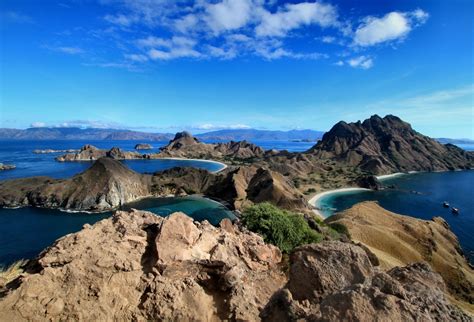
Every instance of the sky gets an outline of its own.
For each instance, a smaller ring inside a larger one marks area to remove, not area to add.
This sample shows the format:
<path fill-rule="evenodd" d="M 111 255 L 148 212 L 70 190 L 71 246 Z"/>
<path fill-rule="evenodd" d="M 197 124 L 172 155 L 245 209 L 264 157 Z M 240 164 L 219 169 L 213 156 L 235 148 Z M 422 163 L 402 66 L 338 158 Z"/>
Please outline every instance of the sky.
<path fill-rule="evenodd" d="M 329 130 L 336 122 L 362 120 L 372 115 L 395 114 L 411 124 L 417 131 L 435 137 L 474 138 L 474 55 L 474 0 L 423 0 L 298 1 L 248 0 L 0 0 L 0 127 L 17 128 L 67 126 L 132 129 L 153 132 L 173 132 L 185 129 L 196 133 L 226 128 L 291 129 Z"/>

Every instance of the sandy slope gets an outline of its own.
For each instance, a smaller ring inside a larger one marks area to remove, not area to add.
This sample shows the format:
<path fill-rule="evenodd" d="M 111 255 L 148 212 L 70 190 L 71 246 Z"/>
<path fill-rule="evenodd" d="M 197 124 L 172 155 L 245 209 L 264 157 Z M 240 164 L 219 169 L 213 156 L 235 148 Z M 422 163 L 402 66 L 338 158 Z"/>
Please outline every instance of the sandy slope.
<path fill-rule="evenodd" d="M 465 303 L 457 303 L 474 313 L 474 271 L 462 254 L 457 237 L 451 231 L 448 225 L 442 218 L 436 217 L 429 221 L 413 218 L 392 213 L 384 209 L 374 202 L 362 202 L 347 210 L 328 219 L 329 222 L 338 222 L 343 224 L 349 229 L 352 239 L 361 242 L 369 247 L 379 258 L 382 267 L 386 269 L 396 266 L 400 266 L 415 262 L 426 261 L 438 272 L 442 275 L 452 296 Z"/>

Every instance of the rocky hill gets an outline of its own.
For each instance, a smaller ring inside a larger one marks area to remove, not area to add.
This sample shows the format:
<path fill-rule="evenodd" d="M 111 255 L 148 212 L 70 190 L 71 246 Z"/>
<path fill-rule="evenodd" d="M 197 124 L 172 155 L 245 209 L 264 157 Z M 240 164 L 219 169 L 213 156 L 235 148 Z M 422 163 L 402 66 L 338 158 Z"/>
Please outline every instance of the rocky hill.
<path fill-rule="evenodd" d="M 357 167 L 374 174 L 385 174 L 395 172 L 449 170 L 470 168 L 474 166 L 474 155 L 450 144 L 444 145 L 435 140 L 416 132 L 409 124 L 394 116 L 388 115 L 383 118 L 375 115 L 363 122 L 347 123 L 342 121 L 336 124 L 329 132 L 325 133 L 321 141 L 307 152 L 321 159 L 331 159 L 352 166 Z"/>
<path fill-rule="evenodd" d="M 47 208 L 59 208 L 68 210 L 97 211 L 111 210 L 130 202 L 149 196 L 159 196 L 191 194 L 202 194 L 224 200 L 233 208 L 237 209 L 255 202 L 270 201 L 279 206 L 289 209 L 310 210 L 302 195 L 288 179 L 275 172 L 261 168 L 243 167 L 236 167 L 218 174 L 211 173 L 205 170 L 190 168 L 175 168 L 153 174 L 139 174 L 129 169 L 121 162 L 109 157 L 97 159 L 89 169 L 69 179 L 56 179 L 45 177 L 37 177 L 9 180 L 0 182 L 0 207 L 37 206 Z"/>
<path fill-rule="evenodd" d="M 118 161 L 108 158 L 102 158 L 97 161 L 87 170 L 69 179 L 54 179 L 46 177 L 36 177 L 11 180 L 0 182 L 0 207 L 36 206 L 46 208 L 59 208 L 73 210 L 102 211 L 112 209 L 124 204 L 150 195 L 150 176 L 144 176 L 134 172 Z"/>
<path fill-rule="evenodd" d="M 176 134 L 175 138 L 169 142 L 169 144 L 161 149 L 159 156 L 164 157 L 204 158 L 221 159 L 225 158 L 244 159 L 248 159 L 262 157 L 265 152 L 263 149 L 251 143 L 245 141 L 237 142 L 232 141 L 225 143 L 210 144 L 201 142 L 196 138 L 187 132 L 181 132 Z"/>
<path fill-rule="evenodd" d="M 364 321 L 378 317 L 382 320 L 413 321 L 417 320 L 470 321 L 470 317 L 448 302 L 443 292 L 445 287 L 442 279 L 426 265 L 416 264 L 384 272 L 378 269 L 366 249 L 350 243 L 330 242 L 307 245 L 297 249 L 290 257 L 289 280 L 284 272 L 287 267 L 278 248 L 264 243 L 261 237 L 225 220 L 216 228 L 206 222 L 196 223 L 190 218 L 178 212 L 164 219 L 146 211 L 115 212 L 112 218 L 103 220 L 92 226 L 86 225 L 80 232 L 68 235 L 58 240 L 25 267 L 26 272 L 8 283 L 0 291 L 0 315 L 4 320 L 15 321 L 32 320 L 133 321 L 257 321 L 261 319 L 271 321 L 293 321 L 297 319 L 317 321 L 359 320 Z"/>
<path fill-rule="evenodd" d="M 118 147 L 114 147 L 109 150 L 105 150 L 99 149 L 94 146 L 88 144 L 84 146 L 78 151 L 70 153 L 65 154 L 57 157 L 56 160 L 61 162 L 82 161 L 92 161 L 97 160 L 101 158 L 106 157 L 112 158 L 117 160 L 136 159 L 144 159 L 149 158 L 145 155 L 137 152 L 132 152 L 124 151 Z"/>
<path fill-rule="evenodd" d="M 353 240 L 360 242 L 367 246 L 378 258 L 382 267 L 386 269 L 423 261 L 429 263 L 433 269 L 442 276 L 451 294 L 474 314 L 474 269 L 469 264 L 463 254 L 457 238 L 449 228 L 448 224 L 441 217 L 436 217 L 429 221 L 413 218 L 392 213 L 371 202 L 364 202 L 356 205 L 340 214 L 330 217 L 326 222 L 342 224 L 347 227 Z"/>

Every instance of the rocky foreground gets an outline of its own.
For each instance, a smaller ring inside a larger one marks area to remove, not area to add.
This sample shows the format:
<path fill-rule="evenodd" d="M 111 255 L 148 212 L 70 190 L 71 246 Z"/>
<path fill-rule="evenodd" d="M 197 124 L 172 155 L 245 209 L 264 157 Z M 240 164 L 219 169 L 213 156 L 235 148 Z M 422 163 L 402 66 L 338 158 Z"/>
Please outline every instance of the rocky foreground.
<path fill-rule="evenodd" d="M 367 249 L 354 244 L 335 241 L 299 247 L 291 254 L 288 277 L 283 273 L 286 266 L 278 249 L 264 243 L 262 238 L 224 220 L 218 229 L 206 222 L 197 223 L 183 214 L 176 213 L 164 219 L 153 214 L 140 211 L 117 212 L 111 217 L 58 240 L 27 267 L 27 272 L 7 285 L 0 293 L 0 317 L 10 321 L 39 320 L 85 320 L 90 321 L 145 320 L 214 321 L 224 320 L 279 321 L 310 320 L 315 321 L 366 320 L 417 321 L 423 320 L 472 321 L 470 317 L 449 302 L 446 297 L 443 279 L 426 264 L 413 264 L 406 267 L 397 267 L 385 272 L 377 267 L 377 259 Z"/>

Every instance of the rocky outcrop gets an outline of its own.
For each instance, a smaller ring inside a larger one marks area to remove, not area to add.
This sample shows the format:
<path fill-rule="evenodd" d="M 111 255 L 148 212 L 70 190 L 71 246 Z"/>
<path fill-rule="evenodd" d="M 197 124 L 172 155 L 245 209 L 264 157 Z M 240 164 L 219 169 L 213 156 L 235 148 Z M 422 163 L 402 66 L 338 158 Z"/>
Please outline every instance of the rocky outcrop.
<path fill-rule="evenodd" d="M 141 143 L 140 144 L 136 144 L 134 148 L 136 150 L 148 150 L 153 149 L 153 146 L 151 144 Z"/>
<path fill-rule="evenodd" d="M 429 263 L 433 269 L 441 275 L 446 283 L 450 294 L 470 308 L 471 312 L 474 312 L 474 269 L 468 263 L 464 256 L 458 240 L 445 221 L 439 216 L 430 221 L 423 220 L 391 213 L 373 202 L 365 202 L 356 205 L 340 214 L 330 217 L 326 222 L 331 223 L 339 223 L 346 226 L 353 240 L 360 242 L 368 247 L 379 259 L 382 267 L 386 269 L 423 261 Z"/>
<path fill-rule="evenodd" d="M 474 157 L 472 153 L 463 150 L 451 144 L 444 145 L 435 140 L 416 132 L 410 125 L 395 116 L 389 115 L 382 118 L 376 115 L 362 122 L 348 123 L 342 121 L 338 123 L 328 132 L 324 134 L 323 139 L 307 152 L 323 159 L 331 159 L 376 174 L 385 174 L 395 172 L 424 171 L 466 169 L 474 167 Z"/>
<path fill-rule="evenodd" d="M 12 165 L 0 163 L 0 171 L 7 170 L 11 170 L 16 168 L 16 166 L 14 165 Z"/>
<path fill-rule="evenodd" d="M 273 293 L 285 283 L 286 277 L 277 266 L 281 260 L 281 253 L 276 247 L 265 244 L 260 236 L 242 230 L 225 219 L 218 229 L 207 222 L 197 223 L 183 214 L 176 213 L 164 219 L 148 212 L 116 212 L 113 217 L 99 222 L 92 226 L 87 225 L 80 232 L 63 237 L 42 253 L 30 266 L 29 271 L 12 284 L 6 296 L 0 299 L 0 315 L 3 319 L 13 321 L 38 320 L 123 321 L 127 320 L 144 321 L 168 320 L 181 321 L 257 320 L 260 311 Z"/>
<path fill-rule="evenodd" d="M 250 159 L 263 157 L 265 151 L 261 148 L 251 143 L 244 141 L 236 142 L 232 141 L 225 143 L 209 144 L 201 142 L 196 138 L 187 132 L 179 132 L 175 137 L 167 146 L 163 147 L 157 157 L 175 157 L 192 158 L 215 159 L 231 158 L 234 159 Z"/>
<path fill-rule="evenodd" d="M 37 177 L 4 181 L 0 183 L 0 207 L 35 206 L 49 208 L 58 208 L 74 210 L 101 211 L 109 210 L 138 199 L 150 195 L 150 187 L 151 177 L 138 174 L 128 168 L 121 163 L 109 158 L 101 158 L 92 165 L 88 170 L 69 179 L 54 179 L 46 177 Z"/>
<path fill-rule="evenodd" d="M 445 286 L 441 277 L 426 264 L 417 263 L 404 267 L 400 267 L 384 272 L 375 267 L 364 249 L 353 244 L 337 242 L 325 242 L 298 247 L 291 255 L 290 262 L 289 280 L 285 287 L 274 295 L 261 314 L 262 321 L 368 321 L 376 320 L 381 321 L 471 321 L 471 317 L 450 303 L 444 294 Z"/>
<path fill-rule="evenodd" d="M 78 152 L 74 153 L 70 153 L 57 157 L 56 160 L 61 162 L 82 161 L 92 161 L 97 160 L 101 158 L 106 157 L 112 158 L 117 160 L 136 159 L 146 159 L 147 156 L 136 152 L 132 152 L 124 151 L 118 147 L 114 147 L 108 151 L 106 150 L 99 149 L 94 146 L 90 145 L 84 145 Z"/>
<path fill-rule="evenodd" d="M 364 188 L 374 190 L 380 190 L 383 188 L 383 184 L 378 180 L 376 176 L 370 175 L 364 175 L 366 176 L 361 176 L 357 178 L 354 182 L 354 184 L 362 188 Z"/>

